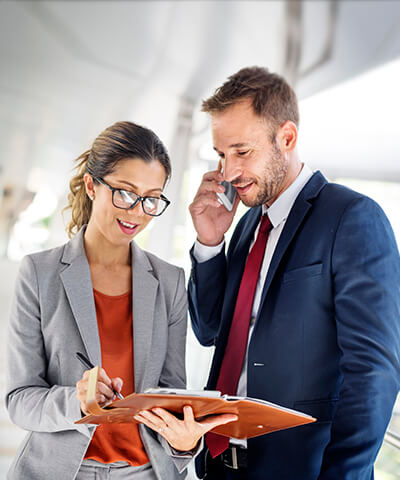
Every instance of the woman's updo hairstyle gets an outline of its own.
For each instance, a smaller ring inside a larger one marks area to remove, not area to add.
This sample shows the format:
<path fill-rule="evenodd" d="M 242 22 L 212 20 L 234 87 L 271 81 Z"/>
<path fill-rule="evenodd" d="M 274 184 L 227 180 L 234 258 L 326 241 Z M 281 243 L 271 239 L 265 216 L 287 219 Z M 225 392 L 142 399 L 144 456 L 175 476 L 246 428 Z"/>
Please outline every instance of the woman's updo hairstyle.
<path fill-rule="evenodd" d="M 166 182 L 171 174 L 171 166 L 169 156 L 166 148 L 154 132 L 131 122 L 118 122 L 104 130 L 94 141 L 91 149 L 86 151 L 75 160 L 77 174 L 70 180 L 70 192 L 68 196 L 68 204 L 64 210 L 71 208 L 71 220 L 67 227 L 67 232 L 70 237 L 79 231 L 82 226 L 88 223 L 91 214 L 92 204 L 86 193 L 84 179 L 84 174 L 88 173 L 94 177 L 102 178 L 112 173 L 119 162 L 128 159 L 139 159 L 147 163 L 158 160 L 166 171 Z"/>

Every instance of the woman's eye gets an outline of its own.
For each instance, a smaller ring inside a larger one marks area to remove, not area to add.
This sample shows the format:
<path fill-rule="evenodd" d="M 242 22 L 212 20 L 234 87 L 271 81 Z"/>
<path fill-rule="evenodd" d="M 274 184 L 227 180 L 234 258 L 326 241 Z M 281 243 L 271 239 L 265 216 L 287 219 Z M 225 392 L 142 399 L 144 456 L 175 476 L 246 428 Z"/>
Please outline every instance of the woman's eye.
<path fill-rule="evenodd" d="M 135 197 L 135 193 L 134 195 L 133 192 L 131 192 L 124 190 L 119 190 L 119 194 L 120 194 L 122 198 L 129 200 L 132 200 L 133 197 Z"/>
<path fill-rule="evenodd" d="M 249 153 L 249 150 L 245 151 L 238 152 L 238 155 L 243 156 Z"/>

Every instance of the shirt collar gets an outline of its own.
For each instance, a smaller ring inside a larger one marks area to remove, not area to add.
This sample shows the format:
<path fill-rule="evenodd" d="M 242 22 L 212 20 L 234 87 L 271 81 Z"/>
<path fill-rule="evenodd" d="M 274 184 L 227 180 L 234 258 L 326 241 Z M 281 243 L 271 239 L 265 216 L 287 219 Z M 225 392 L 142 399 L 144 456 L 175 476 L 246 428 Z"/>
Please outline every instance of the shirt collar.
<path fill-rule="evenodd" d="M 292 207 L 298 195 L 313 174 L 312 170 L 306 165 L 304 164 L 299 174 L 294 181 L 274 202 L 270 207 L 263 205 L 262 208 L 262 214 L 268 213 L 269 218 L 274 228 L 281 224 L 287 218 Z"/>

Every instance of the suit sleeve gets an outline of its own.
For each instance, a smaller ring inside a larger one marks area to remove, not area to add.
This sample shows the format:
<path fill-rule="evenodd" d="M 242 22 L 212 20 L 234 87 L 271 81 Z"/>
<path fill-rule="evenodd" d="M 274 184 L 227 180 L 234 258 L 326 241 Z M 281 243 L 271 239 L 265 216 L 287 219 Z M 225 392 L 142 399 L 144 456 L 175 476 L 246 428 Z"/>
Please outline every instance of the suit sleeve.
<path fill-rule="evenodd" d="M 325 450 L 319 480 L 351 480 L 369 480 L 375 459 L 388 424 L 399 387 L 400 367 L 400 276 L 399 255 L 391 227 L 383 212 L 375 202 L 364 197 L 352 202 L 343 215 L 337 231 L 332 256 L 332 265 L 334 292 L 334 304 L 338 346 L 341 354 L 339 367 L 342 380 L 337 408 L 332 425 L 330 442 Z"/>
<path fill-rule="evenodd" d="M 191 317 L 193 330 L 199 342 L 204 346 L 212 346 L 219 330 L 226 282 L 226 259 L 224 249 L 219 254 L 207 261 L 199 263 L 196 260 L 191 250 L 192 269 L 188 287 L 189 297 L 189 309 Z"/>
<path fill-rule="evenodd" d="M 81 417 L 80 405 L 76 392 L 76 387 L 68 386 L 50 385 L 46 379 L 47 367 L 46 353 L 42 333 L 41 316 L 38 283 L 34 263 L 30 257 L 25 257 L 21 263 L 12 306 L 8 330 L 7 359 L 7 381 L 6 404 L 11 420 L 20 427 L 28 431 L 45 432 L 56 432 L 68 430 L 77 430 L 90 438 L 90 428 L 86 426 L 75 425 L 74 421 Z"/>

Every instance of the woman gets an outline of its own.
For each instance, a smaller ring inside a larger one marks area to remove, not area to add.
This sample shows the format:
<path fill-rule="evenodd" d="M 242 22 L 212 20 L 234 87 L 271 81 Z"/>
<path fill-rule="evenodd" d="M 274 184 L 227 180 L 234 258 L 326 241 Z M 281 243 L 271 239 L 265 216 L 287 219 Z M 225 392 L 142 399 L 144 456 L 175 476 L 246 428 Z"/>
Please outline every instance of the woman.
<path fill-rule="evenodd" d="M 88 151 L 78 158 L 77 174 L 70 182 L 69 206 L 72 210 L 72 220 L 68 227 L 68 234 L 78 233 L 67 244 L 57 248 L 25 257 L 21 264 L 10 321 L 8 349 L 8 380 L 6 404 L 13 422 L 29 432 L 10 470 L 8 478 L 36 480 L 113 478 L 142 480 L 183 478 L 185 465 L 191 460 L 202 434 L 216 426 L 236 418 L 228 415 L 196 423 L 190 407 L 185 407 L 185 418 L 181 421 L 163 409 L 140 413 L 131 424 L 91 426 L 73 424 L 87 411 L 86 398 L 88 374 L 76 358 L 76 352 L 84 353 L 93 364 L 102 365 L 96 392 L 98 404 L 105 406 L 115 398 L 114 391 L 125 395 L 154 386 L 185 388 L 186 297 L 183 271 L 140 249 L 132 240 L 153 218 L 162 214 L 170 203 L 162 193 L 172 170 L 166 148 L 152 131 L 129 122 L 119 122 L 102 132 Z"/>

